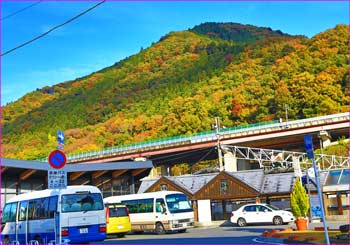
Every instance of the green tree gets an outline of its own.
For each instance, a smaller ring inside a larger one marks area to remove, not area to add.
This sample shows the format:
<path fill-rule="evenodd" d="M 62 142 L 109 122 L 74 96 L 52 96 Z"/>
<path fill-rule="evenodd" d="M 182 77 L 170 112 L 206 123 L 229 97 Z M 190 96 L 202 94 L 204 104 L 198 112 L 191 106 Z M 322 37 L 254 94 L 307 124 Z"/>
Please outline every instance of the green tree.
<path fill-rule="evenodd" d="M 309 203 L 309 199 L 307 194 L 299 179 L 300 178 L 297 178 L 295 183 L 294 184 L 292 193 L 290 195 L 290 199 L 292 212 L 297 219 L 300 218 L 306 218 L 310 206 Z"/>

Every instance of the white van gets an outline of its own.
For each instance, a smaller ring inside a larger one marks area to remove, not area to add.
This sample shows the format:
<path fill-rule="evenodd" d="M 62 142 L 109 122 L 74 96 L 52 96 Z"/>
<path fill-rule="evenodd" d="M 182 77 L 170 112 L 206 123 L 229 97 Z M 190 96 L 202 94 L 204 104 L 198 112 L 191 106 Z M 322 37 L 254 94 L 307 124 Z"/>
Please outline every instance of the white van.
<path fill-rule="evenodd" d="M 162 191 L 158 192 L 155 192 L 108 197 L 104 199 L 105 204 L 112 203 L 121 203 L 126 205 L 130 213 L 130 219 L 132 227 L 132 231 L 137 232 L 150 231 L 154 231 L 158 234 L 163 234 L 167 231 L 171 231 L 186 232 L 186 229 L 194 227 L 194 215 L 192 207 L 185 194 L 174 191 Z"/>

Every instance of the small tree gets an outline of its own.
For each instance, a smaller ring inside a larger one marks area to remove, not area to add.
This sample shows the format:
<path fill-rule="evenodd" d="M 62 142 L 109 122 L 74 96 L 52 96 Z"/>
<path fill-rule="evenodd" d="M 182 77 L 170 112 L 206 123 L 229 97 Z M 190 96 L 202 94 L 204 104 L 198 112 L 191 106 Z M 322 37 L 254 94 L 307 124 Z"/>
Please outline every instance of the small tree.
<path fill-rule="evenodd" d="M 305 218 L 307 217 L 307 214 L 310 206 L 309 203 L 309 199 L 307 194 L 299 179 L 298 177 L 295 182 L 292 193 L 290 195 L 290 199 L 292 212 L 296 219 Z"/>

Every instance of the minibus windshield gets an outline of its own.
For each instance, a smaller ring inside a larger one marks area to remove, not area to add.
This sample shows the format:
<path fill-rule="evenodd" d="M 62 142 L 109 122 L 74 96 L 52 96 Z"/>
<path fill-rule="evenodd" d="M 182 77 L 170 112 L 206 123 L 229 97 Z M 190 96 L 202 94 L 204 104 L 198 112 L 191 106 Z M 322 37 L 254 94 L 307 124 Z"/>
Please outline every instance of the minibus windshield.
<path fill-rule="evenodd" d="M 168 194 L 170 195 L 166 195 L 166 201 L 168 208 L 171 214 L 172 213 L 191 212 L 193 211 L 191 205 L 188 200 L 186 196 L 187 195 L 181 194 Z"/>

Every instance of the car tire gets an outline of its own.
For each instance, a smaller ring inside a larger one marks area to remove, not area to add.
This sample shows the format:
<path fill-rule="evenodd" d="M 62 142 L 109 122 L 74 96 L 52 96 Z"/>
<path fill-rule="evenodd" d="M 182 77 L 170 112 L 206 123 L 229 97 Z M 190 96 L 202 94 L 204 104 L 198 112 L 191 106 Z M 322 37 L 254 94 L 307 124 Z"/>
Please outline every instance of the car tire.
<path fill-rule="evenodd" d="M 156 224 L 155 231 L 157 235 L 160 235 L 165 233 L 165 230 L 163 225 L 161 225 L 163 224 L 159 222 L 157 223 Z"/>
<path fill-rule="evenodd" d="M 126 233 L 118 233 L 117 236 L 119 238 L 123 238 L 124 237 Z"/>
<path fill-rule="evenodd" d="M 245 219 L 244 218 L 240 218 L 237 220 L 237 224 L 239 227 L 243 227 L 247 225 L 245 224 L 247 224 Z"/>
<path fill-rule="evenodd" d="M 273 224 L 276 225 L 282 225 L 283 223 L 283 219 L 279 216 L 275 216 L 273 219 Z"/>

